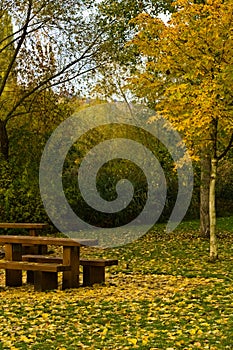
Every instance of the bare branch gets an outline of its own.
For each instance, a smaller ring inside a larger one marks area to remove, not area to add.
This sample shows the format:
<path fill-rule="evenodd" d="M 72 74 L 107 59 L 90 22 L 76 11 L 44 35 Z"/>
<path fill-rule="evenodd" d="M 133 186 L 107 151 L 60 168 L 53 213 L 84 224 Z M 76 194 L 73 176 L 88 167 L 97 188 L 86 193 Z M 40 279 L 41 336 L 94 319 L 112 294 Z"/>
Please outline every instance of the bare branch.
<path fill-rule="evenodd" d="M 89 52 L 93 47 L 102 33 L 98 34 L 95 39 L 91 45 L 83 52 L 81 56 L 71 62 L 64 67 L 58 72 L 51 76 L 43 80 L 36 86 L 32 89 L 24 94 L 14 106 L 11 110 L 7 115 L 6 117 L 6 121 L 7 121 L 11 119 L 16 115 L 14 113 L 21 104 L 29 97 L 34 93 L 44 87 L 46 88 L 58 85 L 59 85 L 63 82 L 60 81 L 56 83 L 52 84 L 47 84 L 50 82 L 55 79 L 60 77 L 76 64 L 84 59 L 88 58 L 92 56 L 93 52 L 89 54 Z M 90 68 L 83 72 L 78 73 L 77 76 L 79 76 L 87 73 L 88 72 L 92 71 L 97 68 L 95 66 L 94 68 Z M 76 77 L 72 76 L 69 80 L 66 79 L 65 81 L 70 81 L 74 79 Z M 97 52 L 96 50 L 95 53 Z"/>
<path fill-rule="evenodd" d="M 10 63 L 9 64 L 6 72 L 1 85 L 0 88 L 0 96 L 1 96 L 11 71 L 14 64 L 18 55 L 18 54 L 27 35 L 27 28 L 30 21 L 30 17 L 32 9 L 32 0 L 30 0 L 29 3 L 26 20 L 24 25 L 23 28 L 23 32 L 21 37 L 16 48 L 13 56 Z"/>
<path fill-rule="evenodd" d="M 231 137 L 227 146 L 225 149 L 217 158 L 218 161 L 225 157 L 228 152 L 233 146 L 233 132 L 231 136 Z"/>

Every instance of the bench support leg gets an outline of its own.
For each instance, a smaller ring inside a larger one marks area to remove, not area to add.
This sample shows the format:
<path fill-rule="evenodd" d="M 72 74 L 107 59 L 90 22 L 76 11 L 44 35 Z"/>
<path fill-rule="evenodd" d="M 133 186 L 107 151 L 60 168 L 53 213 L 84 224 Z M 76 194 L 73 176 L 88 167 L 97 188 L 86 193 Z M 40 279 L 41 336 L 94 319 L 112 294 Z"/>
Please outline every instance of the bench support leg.
<path fill-rule="evenodd" d="M 46 245 L 39 245 L 35 246 L 25 246 L 23 250 L 23 254 L 31 254 L 35 255 L 40 254 L 47 254 L 48 250 Z M 32 271 L 27 271 L 27 284 L 33 284 L 34 282 L 34 272 Z"/>
<path fill-rule="evenodd" d="M 79 247 L 65 247 L 64 245 L 63 250 L 63 264 L 66 265 L 71 265 L 71 270 L 69 271 L 65 271 L 63 272 L 62 283 L 62 288 L 63 290 L 69 288 L 78 288 L 79 286 L 79 259 L 80 251 Z"/>
<path fill-rule="evenodd" d="M 13 287 L 22 286 L 22 271 L 18 270 L 12 270 L 6 269 L 5 280 L 6 278 L 6 286 L 11 286 Z M 5 256 L 6 260 L 13 260 L 11 261 L 18 260 L 22 260 L 22 249 L 20 244 L 6 244 L 5 247 Z"/>
<path fill-rule="evenodd" d="M 37 291 L 44 291 L 48 290 L 57 289 L 58 287 L 58 277 L 57 272 L 52 272 L 38 271 L 34 271 L 34 290 Z"/>
<path fill-rule="evenodd" d="M 101 266 L 83 266 L 83 286 L 90 286 L 96 283 L 104 283 L 105 281 L 105 267 Z"/>
<path fill-rule="evenodd" d="M 5 285 L 8 286 L 15 287 L 22 286 L 22 271 L 18 270 L 12 270 L 6 269 L 6 273 L 5 278 L 6 282 Z"/>
<path fill-rule="evenodd" d="M 34 271 L 27 271 L 27 284 L 33 284 L 34 282 Z"/>

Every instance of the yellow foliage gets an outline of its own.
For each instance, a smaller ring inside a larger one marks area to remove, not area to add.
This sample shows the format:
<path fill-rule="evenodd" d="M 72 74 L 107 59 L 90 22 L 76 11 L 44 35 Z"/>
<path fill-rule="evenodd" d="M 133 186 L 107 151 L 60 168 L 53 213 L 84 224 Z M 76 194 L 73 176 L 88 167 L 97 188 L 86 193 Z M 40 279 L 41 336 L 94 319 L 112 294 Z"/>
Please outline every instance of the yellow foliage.
<path fill-rule="evenodd" d="M 134 21 L 138 29 L 138 33 L 132 41 L 131 44 L 136 46 L 145 60 L 144 70 L 142 66 L 128 84 L 129 88 L 139 97 L 146 98 L 155 108 L 159 114 L 169 119 L 175 128 L 184 135 L 186 140 L 195 145 L 195 149 L 197 154 L 210 139 L 214 143 L 212 125 L 217 123 L 219 132 L 217 136 L 225 140 L 229 139 L 233 131 L 233 115 L 232 96 L 233 74 L 233 24 L 232 20 L 233 6 L 233 1 L 210 0 L 203 4 L 191 2 L 187 0 L 177 0 L 173 5 L 179 10 L 172 15 L 170 21 L 166 24 L 161 21 L 146 14 L 139 15 Z"/>

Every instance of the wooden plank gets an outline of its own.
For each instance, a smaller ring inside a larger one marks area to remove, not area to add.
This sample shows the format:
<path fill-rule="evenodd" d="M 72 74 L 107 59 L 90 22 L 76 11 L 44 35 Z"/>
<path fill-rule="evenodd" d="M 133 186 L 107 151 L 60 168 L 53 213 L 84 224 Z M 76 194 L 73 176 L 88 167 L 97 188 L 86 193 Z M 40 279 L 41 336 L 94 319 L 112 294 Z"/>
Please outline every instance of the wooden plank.
<path fill-rule="evenodd" d="M 107 266 L 118 265 L 118 260 L 112 259 L 80 259 L 80 264 L 83 266 L 105 266 L 103 267 Z"/>
<path fill-rule="evenodd" d="M 58 263 L 62 263 L 63 261 L 64 260 L 60 257 L 55 256 L 39 255 L 38 255 L 27 254 L 22 256 L 22 260 L 24 261 L 39 262 L 43 262 L 43 263 L 47 262 L 52 263 L 50 262 Z M 83 266 L 107 266 L 118 265 L 118 260 L 114 259 L 80 259 L 80 264 Z"/>
<path fill-rule="evenodd" d="M 76 246 L 78 247 L 82 245 L 94 245 L 98 244 L 98 240 L 87 239 L 83 239 L 77 240 L 79 239 L 64 238 L 44 237 L 36 236 L 38 237 L 30 236 L 22 236 L 4 235 L 0 235 L 0 244 L 14 243 L 23 244 L 45 245 L 67 246 L 72 247 L 72 246 Z"/>
<path fill-rule="evenodd" d="M 43 271 L 54 272 L 67 271 L 71 270 L 71 266 L 66 266 L 59 264 L 37 263 L 18 261 L 7 261 L 1 262 L 0 260 L 0 268 L 5 269 L 18 270 Z"/>
<path fill-rule="evenodd" d="M 12 223 L 6 222 L 4 223 L 0 223 L 0 228 L 9 228 L 26 229 L 39 229 L 48 228 L 49 226 L 48 224 L 42 223 Z"/>
<path fill-rule="evenodd" d="M 50 256 L 40 255 L 36 255 L 26 254 L 28 255 L 23 255 L 22 258 L 23 261 L 33 262 L 44 263 L 53 263 L 62 264 L 63 262 L 63 258 L 59 257 Z"/>

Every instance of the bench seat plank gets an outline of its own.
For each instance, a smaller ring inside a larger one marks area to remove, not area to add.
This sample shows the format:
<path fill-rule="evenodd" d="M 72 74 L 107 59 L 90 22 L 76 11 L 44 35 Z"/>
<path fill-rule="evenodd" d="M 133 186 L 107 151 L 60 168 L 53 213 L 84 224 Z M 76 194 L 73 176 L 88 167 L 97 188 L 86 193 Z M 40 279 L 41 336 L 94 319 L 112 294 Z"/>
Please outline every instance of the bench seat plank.
<path fill-rule="evenodd" d="M 94 260 L 88 259 L 80 259 L 80 264 L 83 266 L 98 266 L 103 267 L 107 266 L 118 265 L 118 260 L 114 259 L 92 259 Z"/>
<path fill-rule="evenodd" d="M 0 262 L 0 269 L 22 270 L 29 271 L 27 270 L 34 271 L 40 271 L 55 272 L 68 271 L 72 268 L 70 266 L 66 266 L 61 264 L 47 263 L 28 262 L 22 261 L 2 261 L 4 262 Z"/>
<path fill-rule="evenodd" d="M 63 258 L 62 257 L 42 255 L 26 254 L 22 256 L 22 260 L 25 261 L 31 262 L 46 263 L 51 263 L 62 264 L 63 260 Z"/>
<path fill-rule="evenodd" d="M 58 257 L 42 255 L 38 255 L 28 254 L 22 256 L 23 261 L 33 261 L 47 263 L 45 262 L 53 263 L 51 262 L 58 263 L 62 263 L 62 258 Z M 84 258 L 80 259 L 80 265 L 85 266 L 94 266 L 92 265 L 99 266 L 107 266 L 118 265 L 118 260 L 114 259 L 82 259 Z"/>

